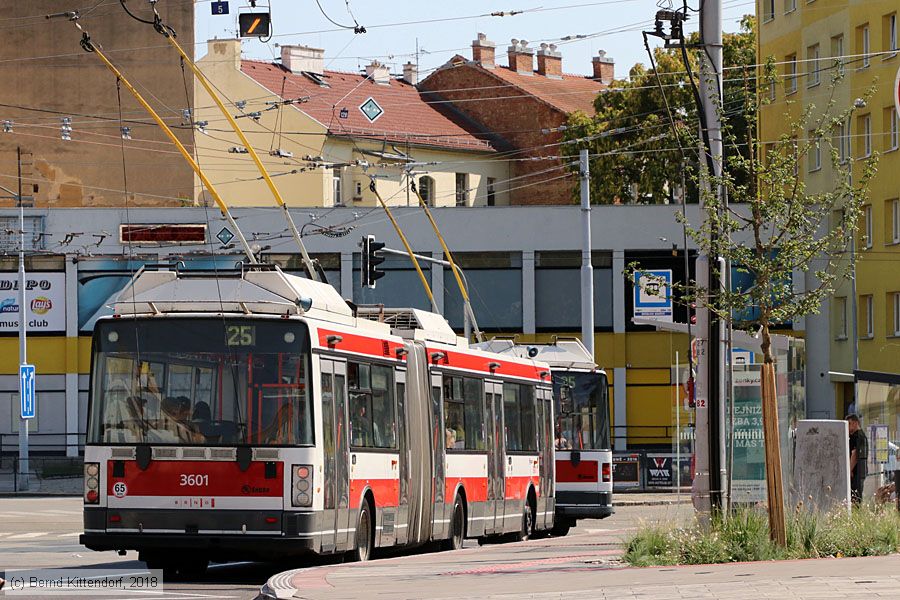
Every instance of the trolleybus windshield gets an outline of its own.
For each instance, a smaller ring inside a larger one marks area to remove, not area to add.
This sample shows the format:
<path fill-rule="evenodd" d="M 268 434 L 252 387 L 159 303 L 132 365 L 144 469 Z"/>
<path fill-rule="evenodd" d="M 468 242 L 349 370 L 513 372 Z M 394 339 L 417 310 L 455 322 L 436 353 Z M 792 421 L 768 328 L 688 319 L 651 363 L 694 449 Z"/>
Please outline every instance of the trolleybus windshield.
<path fill-rule="evenodd" d="M 561 450 L 584 450 L 591 449 L 608 450 L 610 446 L 607 378 L 604 373 L 590 372 L 553 371 L 553 392 L 556 415 L 556 449 Z"/>
<path fill-rule="evenodd" d="M 313 445 L 308 333 L 304 324 L 295 321 L 238 319 L 156 318 L 139 320 L 111 320 L 98 323 L 94 335 L 88 442 L 92 444 L 133 444 L 137 443 L 214 446 L 243 445 Z"/>

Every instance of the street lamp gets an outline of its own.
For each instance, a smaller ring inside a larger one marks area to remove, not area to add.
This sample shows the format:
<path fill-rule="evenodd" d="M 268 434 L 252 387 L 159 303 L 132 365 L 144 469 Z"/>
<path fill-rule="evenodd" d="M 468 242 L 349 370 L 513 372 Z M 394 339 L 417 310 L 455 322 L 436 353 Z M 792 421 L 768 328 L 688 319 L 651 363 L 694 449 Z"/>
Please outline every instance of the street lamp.
<path fill-rule="evenodd" d="M 859 412 L 859 405 L 857 375 L 859 363 L 858 311 L 857 288 L 856 255 L 856 225 L 850 230 L 850 238 L 851 246 L 850 250 L 851 266 L 851 301 L 852 351 L 853 387 L 854 385 L 853 402 L 855 412 Z M 848 177 L 851 195 L 852 194 L 854 158 L 854 151 L 852 147 L 852 116 L 847 125 L 848 151 L 848 158 L 849 162 Z M 855 98 L 854 103 L 854 109 L 863 109 L 868 105 L 863 98 Z"/>

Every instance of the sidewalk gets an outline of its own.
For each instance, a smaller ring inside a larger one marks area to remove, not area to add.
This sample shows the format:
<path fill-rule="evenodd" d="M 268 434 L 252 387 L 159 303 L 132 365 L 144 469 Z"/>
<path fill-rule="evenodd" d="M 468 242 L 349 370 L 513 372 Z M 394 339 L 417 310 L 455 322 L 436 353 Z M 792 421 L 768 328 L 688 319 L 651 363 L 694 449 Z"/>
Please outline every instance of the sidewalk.
<path fill-rule="evenodd" d="M 655 568 L 624 568 L 618 558 L 620 550 L 599 541 L 595 536 L 582 535 L 520 543 L 468 548 L 460 551 L 423 554 L 360 563 L 322 566 L 285 572 L 271 578 L 268 583 L 269 598 L 303 598 L 307 600 L 348 600 L 364 596 L 371 600 L 396 600 L 426 598 L 488 598 L 507 600 L 515 598 L 617 600 L 632 598 L 646 600 L 689 600 L 699 599 L 732 600 L 756 600 L 768 598 L 807 600 L 855 597 L 900 598 L 900 556 L 729 564 Z"/>

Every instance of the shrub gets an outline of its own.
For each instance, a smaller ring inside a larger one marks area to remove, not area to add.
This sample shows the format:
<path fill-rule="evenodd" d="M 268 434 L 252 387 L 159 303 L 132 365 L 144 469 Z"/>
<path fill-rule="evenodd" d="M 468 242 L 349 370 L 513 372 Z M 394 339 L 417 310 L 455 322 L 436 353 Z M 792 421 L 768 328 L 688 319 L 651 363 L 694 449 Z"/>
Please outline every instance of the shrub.
<path fill-rule="evenodd" d="M 686 564 L 701 564 L 769 560 L 775 559 L 886 555 L 900 551 L 900 514 L 891 506 L 866 505 L 849 511 L 839 510 L 829 514 L 814 513 L 798 509 L 787 523 L 787 547 L 779 548 L 769 539 L 768 518 L 764 511 L 757 508 L 740 508 L 733 511 L 726 520 L 721 514 L 714 516 L 706 526 L 696 523 L 688 527 L 679 528 L 657 524 L 644 526 L 626 543 L 625 562 L 635 566 Z"/>

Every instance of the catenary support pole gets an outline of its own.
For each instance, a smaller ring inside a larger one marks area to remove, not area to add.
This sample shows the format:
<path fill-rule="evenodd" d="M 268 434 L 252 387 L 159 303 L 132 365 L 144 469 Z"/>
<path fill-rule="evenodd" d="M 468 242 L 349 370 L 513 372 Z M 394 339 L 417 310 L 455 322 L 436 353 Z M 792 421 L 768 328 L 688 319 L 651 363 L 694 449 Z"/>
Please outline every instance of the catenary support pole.
<path fill-rule="evenodd" d="M 712 172 L 708 174 L 707 185 L 711 185 L 710 193 L 715 193 L 717 210 L 722 210 L 724 199 L 724 190 L 720 182 L 723 171 L 723 147 L 721 115 L 723 50 L 722 17 L 721 0 L 705 0 L 701 6 L 701 74 L 700 79 L 701 97 L 706 126 L 705 138 Z M 706 309 L 708 327 L 703 333 L 707 342 L 707 359 L 708 369 L 706 381 L 708 396 L 709 493 L 711 508 L 720 509 L 725 505 L 723 497 L 725 488 L 724 431 L 721 418 L 724 414 L 725 391 L 722 385 L 721 371 L 726 368 L 726 355 L 719 344 L 721 327 L 726 326 L 714 314 Z M 720 270 L 719 256 L 708 258 L 707 267 L 709 273 L 708 290 L 712 293 L 720 287 L 720 278 L 725 275 Z"/>
<path fill-rule="evenodd" d="M 593 271 L 591 256 L 592 247 L 591 234 L 590 181 L 588 149 L 581 149 L 580 154 L 580 182 L 582 237 L 581 290 L 581 306 L 582 340 L 590 355 L 594 358 L 594 304 Z"/>

